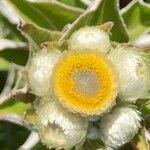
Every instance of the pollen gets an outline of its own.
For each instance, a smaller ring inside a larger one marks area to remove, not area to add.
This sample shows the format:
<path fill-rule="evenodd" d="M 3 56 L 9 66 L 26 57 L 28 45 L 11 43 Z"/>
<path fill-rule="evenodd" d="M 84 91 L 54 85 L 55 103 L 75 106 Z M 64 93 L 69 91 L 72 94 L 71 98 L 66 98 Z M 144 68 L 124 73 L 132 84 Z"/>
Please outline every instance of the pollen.
<path fill-rule="evenodd" d="M 54 72 L 53 77 L 53 87 L 54 93 L 61 104 L 68 109 L 73 112 L 78 113 L 84 116 L 98 115 L 104 112 L 110 108 L 115 104 L 115 99 L 116 99 L 118 83 L 117 83 L 115 71 L 114 71 L 113 67 L 106 56 L 105 57 L 102 53 L 95 51 L 90 51 L 86 50 L 88 51 L 82 51 L 66 52 L 59 61 Z"/>

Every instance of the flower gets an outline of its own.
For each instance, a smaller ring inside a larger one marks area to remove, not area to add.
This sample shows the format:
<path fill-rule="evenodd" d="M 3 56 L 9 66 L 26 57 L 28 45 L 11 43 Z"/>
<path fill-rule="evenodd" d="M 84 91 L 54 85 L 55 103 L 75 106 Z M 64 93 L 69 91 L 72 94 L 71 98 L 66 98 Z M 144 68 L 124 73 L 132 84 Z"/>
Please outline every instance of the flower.
<path fill-rule="evenodd" d="M 102 53 L 95 51 L 86 50 L 84 51 L 79 51 L 67 52 L 63 54 L 63 55 L 58 62 L 53 73 L 53 87 L 54 93 L 60 103 L 70 110 L 70 111 L 79 113 L 84 116 L 98 115 L 102 113 L 110 108 L 115 104 L 115 100 L 117 93 L 117 89 L 118 83 L 116 79 L 115 71 L 114 71 L 112 66 L 107 57 L 102 54 Z"/>
<path fill-rule="evenodd" d="M 44 49 L 37 53 L 32 57 L 30 64 L 28 68 L 28 80 L 29 86 L 34 94 L 38 96 L 46 96 L 50 95 L 51 91 L 50 79 L 52 72 L 52 70 L 57 61 L 60 56 L 61 53 L 57 50 L 56 49 L 50 50 Z"/>
<path fill-rule="evenodd" d="M 112 147 L 113 148 L 117 148 L 130 141 L 135 135 L 138 131 L 138 130 L 141 126 L 140 124 L 141 120 L 141 116 L 139 111 L 138 111 L 134 105 L 128 105 L 124 106 L 120 106 L 115 109 L 111 112 L 103 116 L 103 117 L 100 123 L 100 137 L 103 142 L 108 146 Z"/>
<path fill-rule="evenodd" d="M 117 71 L 118 71 L 119 83 L 119 91 L 118 96 L 121 98 L 119 99 L 131 101 L 135 100 L 139 98 L 146 97 L 144 96 L 148 95 L 150 74 L 148 66 L 148 63 L 140 53 L 138 49 L 139 48 L 124 46 L 118 46 L 117 48 L 113 50 L 109 53 L 109 57 L 111 61 L 114 65 Z"/>
<path fill-rule="evenodd" d="M 69 41 L 69 50 L 87 50 L 87 49 L 99 51 L 106 54 L 107 53 L 108 53 L 111 48 L 111 45 L 108 33 L 98 27 L 94 27 L 95 26 L 91 27 L 84 27 L 79 29 L 78 31 L 74 32 Z"/>
<path fill-rule="evenodd" d="M 67 149 L 71 148 L 76 145 L 77 146 L 84 142 L 87 132 L 88 123 L 87 119 L 76 115 L 66 111 L 65 109 L 54 101 L 54 99 L 48 98 L 44 98 L 44 101 L 43 99 L 39 100 L 42 102 L 37 106 L 36 107 L 36 112 L 38 116 L 37 115 L 36 127 L 38 130 L 38 132 L 42 142 L 49 148 L 63 149 Z"/>

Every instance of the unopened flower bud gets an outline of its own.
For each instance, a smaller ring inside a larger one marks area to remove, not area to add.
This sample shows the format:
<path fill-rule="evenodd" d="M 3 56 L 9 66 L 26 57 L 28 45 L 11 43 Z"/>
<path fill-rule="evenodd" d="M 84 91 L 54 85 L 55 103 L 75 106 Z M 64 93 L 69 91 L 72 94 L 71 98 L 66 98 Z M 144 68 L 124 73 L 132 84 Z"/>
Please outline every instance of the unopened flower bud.
<path fill-rule="evenodd" d="M 132 101 L 137 99 L 140 98 L 144 97 L 148 94 L 149 86 L 149 78 L 150 74 L 149 73 L 149 69 L 147 65 L 147 63 L 144 59 L 142 55 L 138 52 L 136 48 L 132 47 L 125 47 L 127 46 L 120 47 L 120 46 L 118 47 L 109 53 L 109 57 L 111 61 L 114 65 L 117 71 L 118 71 L 119 81 L 119 98 L 123 100 L 128 100 Z"/>
<path fill-rule="evenodd" d="M 135 106 L 131 105 L 126 105 L 128 106 L 120 106 L 112 111 L 112 112 L 105 115 L 103 117 L 100 123 L 100 137 L 101 139 L 105 144 L 106 145 L 113 148 L 117 148 L 130 141 L 135 135 L 137 133 L 140 126 L 141 118 L 140 114 L 138 110 L 136 110 Z"/>
<path fill-rule="evenodd" d="M 86 137 L 87 131 L 88 123 L 87 119 L 83 118 L 79 116 L 66 111 L 65 109 L 54 101 L 50 100 L 41 100 L 45 102 L 40 104 L 42 105 L 36 106 L 37 110 L 37 119 L 36 126 L 38 130 L 42 143 L 46 145 L 48 148 L 63 149 L 69 149 L 73 147 L 74 146 L 78 146 L 83 143 Z"/>
<path fill-rule="evenodd" d="M 45 50 L 41 50 L 39 53 L 35 54 L 31 60 L 31 62 L 28 69 L 28 80 L 29 86 L 34 94 L 38 96 L 48 96 L 51 92 L 51 84 L 50 86 L 51 80 L 51 76 L 53 69 L 53 68 L 57 61 L 61 53 L 57 50 L 49 50 L 51 51 Z"/>
<path fill-rule="evenodd" d="M 72 50 L 85 50 L 87 49 L 92 50 L 96 50 L 106 54 L 110 50 L 111 46 L 111 45 L 108 33 L 97 27 L 84 27 L 78 30 L 79 31 L 74 32 L 70 39 L 69 44 L 69 49 Z"/>

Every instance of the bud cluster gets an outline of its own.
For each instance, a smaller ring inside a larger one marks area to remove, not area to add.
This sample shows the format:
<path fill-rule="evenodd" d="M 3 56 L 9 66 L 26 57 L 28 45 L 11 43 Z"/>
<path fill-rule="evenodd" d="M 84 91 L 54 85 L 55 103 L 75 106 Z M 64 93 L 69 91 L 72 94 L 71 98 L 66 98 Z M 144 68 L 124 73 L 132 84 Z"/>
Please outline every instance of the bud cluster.
<path fill-rule="evenodd" d="M 138 131 L 141 126 L 141 114 L 134 105 L 134 102 L 138 99 L 148 96 L 149 88 L 149 80 L 150 74 L 148 66 L 149 66 L 149 62 L 144 57 L 139 48 L 132 46 L 119 44 L 115 47 L 113 46 L 108 32 L 98 27 L 91 26 L 93 27 L 84 27 L 74 32 L 68 42 L 68 49 L 64 52 L 60 49 L 52 47 L 43 49 L 32 57 L 28 70 L 28 84 L 32 93 L 39 97 L 38 99 L 39 103 L 36 106 L 37 120 L 35 126 L 39 133 L 41 140 L 48 148 L 63 149 L 70 149 L 75 146 L 77 147 L 83 144 L 84 141 L 89 137 L 98 137 L 103 141 L 105 145 L 113 148 L 117 148 L 130 141 Z M 98 122 L 97 135 L 91 133 L 88 136 L 88 128 L 94 128 L 88 124 L 93 120 Z"/>

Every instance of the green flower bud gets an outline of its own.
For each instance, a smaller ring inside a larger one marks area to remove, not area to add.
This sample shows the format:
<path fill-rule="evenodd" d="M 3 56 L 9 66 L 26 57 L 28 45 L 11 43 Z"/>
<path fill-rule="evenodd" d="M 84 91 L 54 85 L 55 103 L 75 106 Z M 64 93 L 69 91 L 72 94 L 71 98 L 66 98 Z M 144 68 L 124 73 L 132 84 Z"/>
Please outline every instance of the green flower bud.
<path fill-rule="evenodd" d="M 50 50 L 50 51 L 43 49 L 45 50 L 43 50 L 36 54 L 35 55 L 31 60 L 31 62 L 28 69 L 28 80 L 29 86 L 34 94 L 38 96 L 48 96 L 51 92 L 51 84 L 50 86 L 51 80 L 51 76 L 53 69 L 53 68 L 57 61 L 61 53 L 59 51 L 55 50 Z"/>
<path fill-rule="evenodd" d="M 69 49 L 72 50 L 87 50 L 87 49 L 91 50 L 95 50 L 99 51 L 103 53 L 108 53 L 109 49 L 110 51 L 111 45 L 108 33 L 101 29 L 97 27 L 85 27 L 78 30 L 79 31 L 74 32 L 69 41 Z"/>
<path fill-rule="evenodd" d="M 105 144 L 106 145 L 113 148 L 117 148 L 130 141 L 135 135 L 137 133 L 140 126 L 141 118 L 140 114 L 133 105 L 129 105 L 125 106 L 120 106 L 112 111 L 112 112 L 105 115 L 103 117 L 100 124 L 100 137 L 101 139 Z"/>
<path fill-rule="evenodd" d="M 86 137 L 87 131 L 88 123 L 87 119 L 83 118 L 79 116 L 68 112 L 60 105 L 50 99 L 49 100 L 42 100 L 41 103 L 39 106 L 36 106 L 37 112 L 37 116 L 36 128 L 38 129 L 40 138 L 41 138 L 42 143 L 46 145 L 48 148 L 63 149 L 69 149 L 73 147 L 74 146 L 78 146 L 83 143 Z M 43 103 L 42 103 L 43 101 L 45 102 Z"/>
<path fill-rule="evenodd" d="M 120 46 L 118 47 L 109 53 L 109 57 L 111 61 L 114 65 L 117 71 L 118 71 L 119 81 L 119 98 L 121 98 L 123 100 L 128 100 L 132 101 L 135 100 L 139 98 L 145 97 L 148 93 L 149 87 L 149 70 L 146 62 L 143 57 L 137 50 L 137 48 L 131 47 L 125 47 L 127 46 L 120 47 Z"/>

